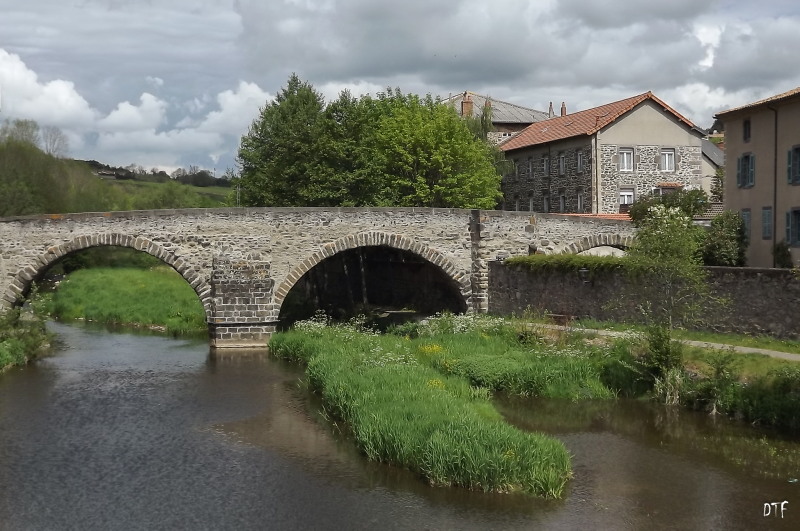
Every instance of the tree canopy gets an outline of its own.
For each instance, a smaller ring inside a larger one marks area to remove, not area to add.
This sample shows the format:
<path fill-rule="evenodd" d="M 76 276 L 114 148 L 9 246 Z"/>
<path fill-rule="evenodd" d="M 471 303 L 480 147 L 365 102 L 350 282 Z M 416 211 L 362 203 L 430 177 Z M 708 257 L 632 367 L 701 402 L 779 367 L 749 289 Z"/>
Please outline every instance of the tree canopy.
<path fill-rule="evenodd" d="M 368 96 L 354 97 L 344 90 L 337 99 L 326 105 L 322 96 L 309 84 L 293 74 L 275 99 L 263 108 L 241 140 L 238 157 L 241 168 L 239 183 L 242 204 L 253 206 L 415 206 L 477 208 L 494 208 L 500 196 L 500 175 L 497 169 L 497 149 L 473 134 L 454 110 L 428 95 L 423 97 L 390 89 L 374 97 Z"/>
<path fill-rule="evenodd" d="M 657 205 L 662 205 L 668 208 L 673 207 L 678 209 L 691 219 L 695 216 L 704 213 L 708 207 L 709 201 L 707 194 L 702 190 L 691 190 L 679 189 L 672 192 L 663 194 L 646 194 L 633 203 L 629 211 L 630 216 L 635 225 L 641 226 L 644 221 L 650 214 L 651 207 Z"/>

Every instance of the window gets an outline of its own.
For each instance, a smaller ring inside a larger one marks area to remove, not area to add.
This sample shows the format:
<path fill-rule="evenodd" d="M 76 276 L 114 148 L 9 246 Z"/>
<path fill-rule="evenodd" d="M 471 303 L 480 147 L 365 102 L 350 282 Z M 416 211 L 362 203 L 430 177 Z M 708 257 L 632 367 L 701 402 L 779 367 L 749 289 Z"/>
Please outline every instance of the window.
<path fill-rule="evenodd" d="M 628 172 L 633 171 L 633 158 L 634 152 L 632 148 L 619 148 L 619 171 L 624 171 Z"/>
<path fill-rule="evenodd" d="M 550 201 L 549 192 L 545 192 L 544 194 L 543 192 L 543 212 L 547 214 L 550 210 Z"/>
<path fill-rule="evenodd" d="M 740 213 L 745 227 L 745 236 L 748 241 L 750 240 L 751 230 L 751 209 L 742 209 Z"/>
<path fill-rule="evenodd" d="M 755 155 L 751 154 L 745 154 L 737 159 L 737 173 L 736 177 L 737 187 L 750 187 L 754 186 L 755 176 Z"/>
<path fill-rule="evenodd" d="M 787 180 L 789 184 L 800 184 L 800 146 L 795 146 L 788 152 L 787 163 Z"/>
<path fill-rule="evenodd" d="M 584 193 L 582 189 L 577 190 L 577 209 L 578 213 L 582 213 L 584 210 Z"/>
<path fill-rule="evenodd" d="M 773 225 L 773 211 L 772 207 L 762 207 L 762 239 L 768 240 L 772 239 Z"/>
<path fill-rule="evenodd" d="M 527 162 L 527 169 L 528 177 L 530 180 L 533 176 L 533 164 L 532 157 L 528 157 Z"/>
<path fill-rule="evenodd" d="M 749 142 L 751 138 L 751 122 L 749 118 L 744 120 L 743 125 L 743 141 L 745 142 Z"/>
<path fill-rule="evenodd" d="M 543 170 L 544 176 L 545 178 L 549 177 L 550 171 L 549 157 L 547 156 L 543 156 Z"/>
<path fill-rule="evenodd" d="M 517 197 L 515 197 L 515 211 L 520 211 L 520 199 Z"/>
<path fill-rule="evenodd" d="M 560 189 L 562 190 L 559 190 L 559 212 L 563 213 L 566 212 L 566 194 L 564 189 Z"/>
<path fill-rule="evenodd" d="M 635 198 L 634 188 L 621 188 L 619 192 L 619 205 L 630 205 L 634 202 Z"/>
<path fill-rule="evenodd" d="M 534 205 L 534 199 L 533 195 L 530 195 L 529 198 L 529 211 L 532 212 L 535 210 Z"/>
<path fill-rule="evenodd" d="M 514 177 L 516 180 L 519 176 L 521 171 L 521 165 L 518 160 L 519 159 L 514 159 L 513 162 L 515 171 L 514 173 Z"/>
<path fill-rule="evenodd" d="M 565 156 L 564 152 L 559 154 L 558 169 L 558 174 L 561 175 L 565 175 L 566 167 L 565 160 Z"/>
<path fill-rule="evenodd" d="M 577 173 L 582 173 L 584 169 L 583 167 L 584 165 L 584 161 L 583 152 L 581 151 L 577 151 L 576 156 L 576 169 Z"/>
<path fill-rule="evenodd" d="M 675 149 L 661 149 L 661 162 L 660 167 L 661 171 L 670 172 L 675 172 Z"/>
<path fill-rule="evenodd" d="M 786 241 L 791 245 L 795 246 L 800 245 L 800 208 L 794 208 L 786 213 Z"/>

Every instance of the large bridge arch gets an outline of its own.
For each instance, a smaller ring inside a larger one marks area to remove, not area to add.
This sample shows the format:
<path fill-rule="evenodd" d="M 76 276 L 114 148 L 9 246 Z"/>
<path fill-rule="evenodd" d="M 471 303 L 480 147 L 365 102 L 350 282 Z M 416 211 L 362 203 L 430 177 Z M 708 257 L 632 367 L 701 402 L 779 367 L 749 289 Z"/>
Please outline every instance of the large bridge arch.
<path fill-rule="evenodd" d="M 10 287 L 6 291 L 6 300 L 15 300 L 15 305 L 21 305 L 29 292 L 33 282 L 38 278 L 52 265 L 60 259 L 75 252 L 90 248 L 108 246 L 131 248 L 148 254 L 157 258 L 171 267 L 181 275 L 196 293 L 202 305 L 208 322 L 212 315 L 212 301 L 210 287 L 192 267 L 189 263 L 168 251 L 158 244 L 144 237 L 137 237 L 116 233 L 105 233 L 91 236 L 81 236 L 61 244 L 49 247 L 45 253 L 36 257 L 34 263 L 22 269 L 16 276 Z"/>
<path fill-rule="evenodd" d="M 285 299 L 292 287 L 311 269 L 325 260 L 339 253 L 364 247 L 378 247 L 382 246 L 410 252 L 424 259 L 441 270 L 458 288 L 464 304 L 468 311 L 473 310 L 471 302 L 472 298 L 472 289 L 469 272 L 459 270 L 452 261 L 439 252 L 424 244 L 402 235 L 378 231 L 368 231 L 346 236 L 324 245 L 322 249 L 314 253 L 292 268 L 275 291 L 274 302 L 278 316 Z"/>

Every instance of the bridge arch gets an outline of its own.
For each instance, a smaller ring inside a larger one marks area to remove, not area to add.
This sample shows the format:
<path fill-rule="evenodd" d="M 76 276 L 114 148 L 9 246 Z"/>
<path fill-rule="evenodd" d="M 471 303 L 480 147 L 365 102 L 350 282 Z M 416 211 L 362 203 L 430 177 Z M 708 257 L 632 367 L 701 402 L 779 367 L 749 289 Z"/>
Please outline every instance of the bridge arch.
<path fill-rule="evenodd" d="M 35 259 L 32 265 L 27 266 L 19 272 L 6 292 L 5 300 L 15 300 L 17 304 L 21 304 L 29 291 L 32 282 L 40 276 L 48 267 L 58 260 L 74 252 L 89 248 L 106 246 L 127 247 L 149 254 L 159 259 L 174 269 L 183 277 L 196 293 L 203 307 L 207 322 L 212 318 L 212 305 L 211 288 L 191 266 L 188 262 L 178 257 L 158 244 L 146 238 L 132 236 L 116 233 L 105 233 L 91 236 L 81 236 L 65 243 L 49 247 L 46 252 Z"/>
<path fill-rule="evenodd" d="M 634 236 L 621 234 L 596 234 L 594 235 L 586 236 L 579 239 L 553 248 L 544 250 L 544 254 L 577 254 L 593 248 L 605 246 L 614 247 L 622 250 L 626 250 L 633 244 Z"/>
<path fill-rule="evenodd" d="M 309 271 L 324 260 L 344 251 L 365 247 L 376 247 L 383 246 L 410 252 L 424 259 L 440 269 L 458 288 L 468 310 L 473 310 L 471 302 L 472 291 L 469 273 L 458 269 L 453 262 L 439 252 L 406 236 L 377 231 L 369 231 L 346 236 L 325 244 L 322 249 L 316 252 L 291 269 L 275 291 L 274 301 L 276 308 L 276 316 L 279 312 L 287 295 L 294 285 Z"/>

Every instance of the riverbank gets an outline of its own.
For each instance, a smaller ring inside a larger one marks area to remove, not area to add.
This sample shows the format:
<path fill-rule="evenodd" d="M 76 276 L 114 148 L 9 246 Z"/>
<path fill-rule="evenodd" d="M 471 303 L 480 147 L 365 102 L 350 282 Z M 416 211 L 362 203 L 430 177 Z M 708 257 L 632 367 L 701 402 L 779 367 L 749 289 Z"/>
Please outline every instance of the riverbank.
<path fill-rule="evenodd" d="M 45 328 L 43 319 L 32 314 L 18 309 L 10 309 L 0 313 L 0 373 L 4 372 L 12 367 L 24 365 L 47 351 L 50 345 L 50 337 Z"/>

